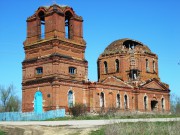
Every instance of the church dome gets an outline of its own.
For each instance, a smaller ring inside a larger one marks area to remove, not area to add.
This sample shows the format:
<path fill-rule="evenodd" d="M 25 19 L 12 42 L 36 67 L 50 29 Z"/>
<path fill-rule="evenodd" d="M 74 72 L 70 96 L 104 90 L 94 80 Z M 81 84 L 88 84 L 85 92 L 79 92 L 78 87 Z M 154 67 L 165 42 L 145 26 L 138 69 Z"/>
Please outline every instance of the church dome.
<path fill-rule="evenodd" d="M 131 50 L 134 50 L 138 52 L 139 53 L 148 53 L 153 54 L 149 48 L 145 45 L 142 43 L 138 41 L 126 38 L 122 39 L 116 40 L 109 45 L 108 45 L 104 51 L 101 55 L 102 56 L 116 54 L 121 54 L 128 53 L 130 49 Z"/>

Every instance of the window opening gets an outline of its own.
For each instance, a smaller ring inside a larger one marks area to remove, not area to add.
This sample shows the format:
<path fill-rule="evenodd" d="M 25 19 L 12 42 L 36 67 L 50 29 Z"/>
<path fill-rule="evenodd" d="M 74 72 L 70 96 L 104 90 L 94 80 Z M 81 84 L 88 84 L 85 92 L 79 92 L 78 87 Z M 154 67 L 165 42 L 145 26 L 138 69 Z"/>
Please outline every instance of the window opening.
<path fill-rule="evenodd" d="M 135 64 L 135 59 L 131 57 L 131 58 L 130 62 L 131 66 L 135 66 L 136 62 Z"/>
<path fill-rule="evenodd" d="M 68 40 L 70 38 L 69 31 L 69 20 L 65 20 L 65 36 Z"/>
<path fill-rule="evenodd" d="M 69 108 L 73 107 L 73 93 L 74 92 L 70 91 L 68 93 L 68 106 Z"/>
<path fill-rule="evenodd" d="M 40 38 L 43 39 L 45 38 L 45 17 L 44 12 L 40 11 L 42 12 L 38 12 L 40 13 L 38 14 L 40 19 Z"/>
<path fill-rule="evenodd" d="M 141 45 L 141 46 L 143 45 L 139 43 L 134 41 L 128 40 L 123 43 L 123 44 L 126 48 L 130 50 L 134 50 L 137 45 Z"/>
<path fill-rule="evenodd" d="M 131 69 L 129 73 L 129 77 L 131 80 L 135 80 L 139 77 L 139 73 L 137 69 L 133 69 L 132 70 Z"/>
<path fill-rule="evenodd" d="M 144 109 L 147 110 L 147 96 L 145 96 L 144 99 Z"/>
<path fill-rule="evenodd" d="M 115 62 L 115 66 L 116 70 L 115 68 L 116 72 L 119 72 L 119 60 L 117 58 Z"/>
<path fill-rule="evenodd" d="M 128 99 L 126 94 L 124 97 L 124 105 L 125 109 L 128 109 Z"/>
<path fill-rule="evenodd" d="M 100 97 L 100 107 L 104 107 L 104 94 L 105 93 L 101 92 Z"/>
<path fill-rule="evenodd" d="M 107 74 L 108 72 L 108 66 L 106 60 L 104 63 L 104 73 Z"/>
<path fill-rule="evenodd" d="M 47 94 L 47 97 L 50 98 L 52 96 L 49 94 Z"/>
<path fill-rule="evenodd" d="M 156 70 L 155 60 L 154 62 L 153 60 L 153 72 L 157 71 Z"/>
<path fill-rule="evenodd" d="M 161 99 L 162 111 L 164 111 L 164 106 L 165 108 L 164 102 L 164 98 Z"/>
<path fill-rule="evenodd" d="M 120 108 L 120 94 L 117 94 L 117 108 Z"/>
<path fill-rule="evenodd" d="M 71 27 L 70 20 L 72 16 L 73 15 L 69 12 L 66 12 L 65 15 L 65 38 L 70 39 L 71 37 Z"/>
<path fill-rule="evenodd" d="M 43 68 L 42 67 L 38 67 L 37 69 L 36 67 L 36 74 L 39 75 L 43 74 Z"/>
<path fill-rule="evenodd" d="M 146 61 L 146 72 L 149 72 L 149 62 L 147 58 Z"/>
<path fill-rule="evenodd" d="M 74 74 L 76 74 L 76 68 L 74 67 L 69 67 L 69 73 L 73 75 Z"/>

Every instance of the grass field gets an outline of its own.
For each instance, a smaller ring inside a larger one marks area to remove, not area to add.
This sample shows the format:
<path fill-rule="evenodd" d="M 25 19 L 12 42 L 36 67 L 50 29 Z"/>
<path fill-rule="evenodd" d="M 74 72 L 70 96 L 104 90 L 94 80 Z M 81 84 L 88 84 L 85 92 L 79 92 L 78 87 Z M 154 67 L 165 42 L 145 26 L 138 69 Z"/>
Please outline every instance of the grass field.
<path fill-rule="evenodd" d="M 0 130 L 0 135 L 5 135 L 5 133 L 4 132 Z"/>
<path fill-rule="evenodd" d="M 100 129 L 96 131 L 93 131 L 89 134 L 92 135 L 133 135 L 131 134 L 136 135 L 180 135 L 180 129 L 179 131 L 180 123 L 180 122 L 140 122 L 138 123 L 118 123 L 104 126 L 100 128 Z"/>
<path fill-rule="evenodd" d="M 46 121 L 56 121 L 71 120 L 94 120 L 109 119 L 131 119 L 146 118 L 175 118 L 180 117 L 180 115 L 176 115 L 160 114 L 139 114 L 141 115 L 137 114 L 119 114 L 117 115 L 87 115 L 75 117 L 71 116 L 73 117 L 65 117 L 61 118 L 49 119 Z"/>

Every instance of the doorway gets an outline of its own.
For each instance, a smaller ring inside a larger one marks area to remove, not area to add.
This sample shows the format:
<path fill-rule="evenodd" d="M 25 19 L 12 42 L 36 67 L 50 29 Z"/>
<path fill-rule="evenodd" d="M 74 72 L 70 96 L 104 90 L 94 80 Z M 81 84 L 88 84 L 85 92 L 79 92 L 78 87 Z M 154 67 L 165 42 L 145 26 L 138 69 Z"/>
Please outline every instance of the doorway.
<path fill-rule="evenodd" d="M 34 99 L 34 112 L 37 113 L 42 113 L 43 111 L 43 100 L 42 93 L 39 91 L 38 90 L 35 94 Z"/>
<path fill-rule="evenodd" d="M 158 103 L 158 101 L 154 100 L 152 101 L 151 102 L 151 110 L 153 111 L 157 111 Z"/>

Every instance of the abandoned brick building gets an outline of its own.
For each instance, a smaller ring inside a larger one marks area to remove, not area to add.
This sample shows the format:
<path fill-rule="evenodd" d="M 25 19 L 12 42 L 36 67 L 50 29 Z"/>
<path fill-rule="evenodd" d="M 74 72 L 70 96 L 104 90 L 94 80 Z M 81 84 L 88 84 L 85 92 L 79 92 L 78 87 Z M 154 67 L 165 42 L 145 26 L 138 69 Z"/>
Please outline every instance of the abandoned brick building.
<path fill-rule="evenodd" d="M 40 112 L 54 109 L 65 108 L 66 111 L 76 103 L 82 103 L 86 105 L 90 112 L 96 112 L 103 108 L 108 109 L 106 108 L 114 107 L 122 111 L 125 110 L 147 112 L 155 111 L 162 112 L 169 112 L 170 108 L 170 93 L 169 86 L 166 84 L 161 82 L 158 73 L 158 56 L 152 52 L 146 45 L 138 41 L 126 38 L 114 41 L 109 45 L 99 57 L 97 61 L 98 73 L 98 82 L 92 82 L 88 80 L 88 63 L 85 58 L 86 43 L 83 38 L 83 20 L 81 16 L 76 15 L 72 8 L 67 6 L 62 6 L 54 4 L 54 5 L 46 7 L 45 6 L 39 7 L 35 13 L 27 19 L 27 37 L 24 43 L 25 59 L 22 63 L 23 78 L 22 83 L 22 112 Z"/>

